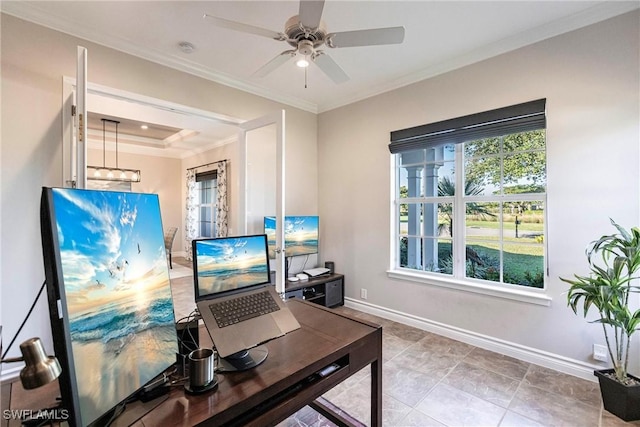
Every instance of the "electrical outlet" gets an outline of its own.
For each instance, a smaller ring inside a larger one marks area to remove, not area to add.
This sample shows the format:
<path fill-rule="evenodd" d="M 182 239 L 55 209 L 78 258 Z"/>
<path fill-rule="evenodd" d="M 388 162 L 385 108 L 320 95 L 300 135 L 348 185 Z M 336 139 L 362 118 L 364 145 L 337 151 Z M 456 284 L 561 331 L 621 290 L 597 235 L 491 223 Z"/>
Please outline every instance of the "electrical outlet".
<path fill-rule="evenodd" d="M 605 362 L 608 360 L 607 347 L 603 345 L 594 344 L 593 347 L 593 358 L 596 360 Z"/>
<path fill-rule="evenodd" d="M 367 298 L 367 289 L 363 288 L 361 288 L 361 299 L 362 299 L 366 300 Z"/>

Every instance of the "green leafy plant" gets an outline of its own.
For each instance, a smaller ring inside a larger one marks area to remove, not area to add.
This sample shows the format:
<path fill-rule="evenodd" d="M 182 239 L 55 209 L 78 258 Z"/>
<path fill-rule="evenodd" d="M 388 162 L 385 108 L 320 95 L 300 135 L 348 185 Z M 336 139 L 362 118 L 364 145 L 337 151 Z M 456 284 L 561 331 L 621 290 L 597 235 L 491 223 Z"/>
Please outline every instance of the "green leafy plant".
<path fill-rule="evenodd" d="M 585 318 L 591 307 L 598 309 L 599 318 L 591 323 L 601 323 L 610 357 L 612 361 L 616 379 L 621 383 L 630 384 L 632 379 L 627 376 L 630 343 L 633 334 L 640 329 L 640 308 L 633 313 L 629 306 L 629 296 L 634 292 L 638 292 L 640 288 L 634 284 L 640 270 L 640 228 L 634 227 L 628 231 L 611 220 L 612 225 L 617 229 L 617 233 L 603 236 L 589 245 L 586 251 L 590 272 L 588 276 L 574 275 L 575 279 L 560 279 L 570 284 L 567 300 L 568 305 L 577 315 L 579 306 L 582 305 L 582 313 Z"/>

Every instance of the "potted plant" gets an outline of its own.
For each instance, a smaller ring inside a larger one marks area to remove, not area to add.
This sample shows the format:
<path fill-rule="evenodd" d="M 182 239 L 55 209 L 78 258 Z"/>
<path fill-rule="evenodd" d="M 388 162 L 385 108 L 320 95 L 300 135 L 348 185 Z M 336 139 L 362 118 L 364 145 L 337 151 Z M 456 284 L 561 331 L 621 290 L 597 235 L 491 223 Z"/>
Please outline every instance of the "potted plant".
<path fill-rule="evenodd" d="M 635 283 L 640 271 L 640 229 L 635 227 L 628 231 L 611 220 L 612 225 L 617 229 L 617 233 L 603 236 L 589 245 L 586 251 L 590 272 L 588 276 L 575 275 L 573 279 L 560 278 L 565 282 L 570 284 L 567 299 L 568 306 L 577 314 L 580 305 L 582 309 L 582 315 L 586 318 L 589 310 L 593 307 L 598 311 L 599 317 L 591 323 L 601 323 L 610 357 L 613 364 L 613 369 L 594 371 L 598 378 L 605 409 L 626 421 L 640 420 L 640 380 L 627 372 L 631 339 L 640 326 L 640 308 L 633 311 L 629 305 L 631 293 L 637 293 L 640 289 Z"/>

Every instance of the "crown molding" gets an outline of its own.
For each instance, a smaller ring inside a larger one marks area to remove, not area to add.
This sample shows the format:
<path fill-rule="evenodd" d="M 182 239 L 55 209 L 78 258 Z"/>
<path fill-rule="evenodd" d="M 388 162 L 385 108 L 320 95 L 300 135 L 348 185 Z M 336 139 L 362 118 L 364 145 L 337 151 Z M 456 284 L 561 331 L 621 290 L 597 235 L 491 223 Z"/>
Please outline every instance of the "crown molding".
<path fill-rule="evenodd" d="M 142 145 L 139 143 L 123 141 L 118 143 L 118 153 L 124 153 L 149 156 L 178 159 L 184 159 L 195 155 L 204 153 L 210 150 L 221 147 L 225 145 L 234 143 L 238 141 L 237 136 L 227 138 L 203 145 L 196 148 L 191 148 L 187 149 L 168 146 L 164 148 L 155 146 Z M 95 138 L 88 138 L 87 143 L 87 147 L 96 150 L 110 152 L 115 152 L 115 143 L 110 141 L 103 145 L 102 141 Z"/>
<path fill-rule="evenodd" d="M 366 91 L 330 102 L 318 105 L 318 113 L 329 111 L 341 107 L 440 75 L 532 44 L 629 12 L 640 8 L 640 2 L 624 1 L 607 1 L 576 14 L 554 21 L 495 42 L 440 63 L 406 75 L 378 86 L 368 87 Z"/>
<path fill-rule="evenodd" d="M 180 158 L 183 159 L 199 154 L 204 153 L 210 150 L 224 146 L 230 144 L 237 143 L 238 139 L 237 135 L 225 139 L 219 140 L 196 149 L 184 150 L 181 154 Z"/>
<path fill-rule="evenodd" d="M 314 103 L 273 91 L 219 72 L 215 72 L 183 57 L 176 55 L 168 55 L 154 49 L 142 48 L 129 40 L 113 34 L 98 34 L 91 28 L 65 18 L 51 15 L 30 2 L 12 1 L 0 1 L 0 7 L 2 12 L 53 30 L 116 50 L 165 66 L 233 88 L 291 106 L 306 111 L 317 114 L 318 106 Z"/>
<path fill-rule="evenodd" d="M 113 35 L 97 35 L 92 29 L 61 17 L 52 16 L 30 2 L 6 1 L 0 3 L 2 12 L 58 31 L 178 70 L 239 90 L 259 96 L 316 114 L 334 109 L 412 84 L 495 56 L 607 19 L 638 9 L 640 5 L 638 1 L 605 1 L 581 12 L 540 26 L 511 37 L 500 40 L 422 70 L 402 76 L 383 84 L 369 87 L 364 91 L 320 104 L 317 104 L 279 93 L 219 72 L 214 72 L 194 62 L 176 55 L 168 55 L 152 49 L 143 49 L 126 39 Z"/>

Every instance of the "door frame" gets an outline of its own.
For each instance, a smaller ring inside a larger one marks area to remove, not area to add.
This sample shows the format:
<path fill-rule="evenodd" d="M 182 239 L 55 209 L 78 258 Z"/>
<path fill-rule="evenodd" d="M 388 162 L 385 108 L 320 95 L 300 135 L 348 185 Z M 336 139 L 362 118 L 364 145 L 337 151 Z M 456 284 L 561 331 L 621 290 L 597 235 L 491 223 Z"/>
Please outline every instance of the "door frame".
<path fill-rule="evenodd" d="M 275 264 L 276 270 L 276 291 L 283 294 L 285 290 L 285 266 L 286 258 L 284 242 L 284 226 L 283 222 L 285 215 L 285 136 L 284 132 L 285 122 L 285 110 L 283 109 L 243 123 L 239 125 L 240 129 L 238 137 L 239 163 L 242 169 L 239 178 L 240 195 L 239 200 L 239 234 L 246 235 L 248 226 L 247 221 L 247 173 L 248 169 L 247 158 L 247 133 L 255 130 L 274 125 L 276 126 L 276 248 L 275 252 L 276 260 Z"/>

